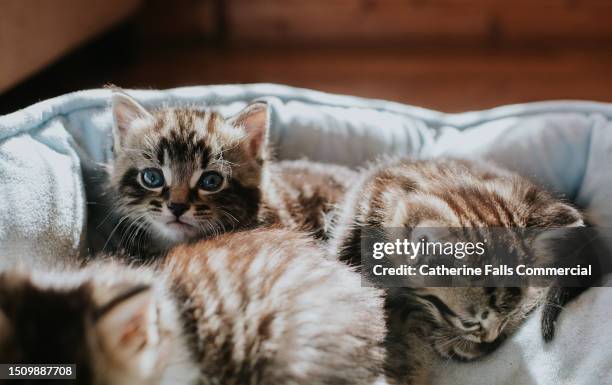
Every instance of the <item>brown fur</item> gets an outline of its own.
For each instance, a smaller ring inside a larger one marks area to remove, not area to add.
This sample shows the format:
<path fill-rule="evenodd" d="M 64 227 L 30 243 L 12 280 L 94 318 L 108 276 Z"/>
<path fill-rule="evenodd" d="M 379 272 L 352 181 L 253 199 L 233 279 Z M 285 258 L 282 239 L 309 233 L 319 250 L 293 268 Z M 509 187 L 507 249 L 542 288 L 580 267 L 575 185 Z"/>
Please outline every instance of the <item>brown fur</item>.
<path fill-rule="evenodd" d="M 306 160 L 296 160 L 268 164 L 270 177 L 264 185 L 264 195 L 262 208 L 259 215 L 261 222 L 265 224 L 279 224 L 284 227 L 309 232 L 319 239 L 328 239 L 330 214 L 341 202 L 346 192 L 352 183 L 357 180 L 358 173 L 343 166 L 319 163 Z"/>
<path fill-rule="evenodd" d="M 255 230 L 176 249 L 169 255 L 165 264 L 172 276 L 177 277 L 177 290 L 187 295 L 190 300 L 183 309 L 183 315 L 189 313 L 195 340 L 200 341 L 197 349 L 199 361 L 204 363 L 203 371 L 225 384 L 249 383 L 255 378 L 268 379 L 262 383 L 306 383 L 343 384 L 371 383 L 380 369 L 382 353 L 379 344 L 384 331 L 375 290 L 358 288 L 360 279 L 332 262 L 317 257 L 317 248 L 312 241 L 292 232 Z M 224 325 L 227 340 L 236 344 L 220 343 L 210 337 L 210 328 L 219 323 Z M 203 311 L 213 312 L 209 320 L 197 315 Z M 302 366 L 300 375 L 292 369 L 293 365 Z M 235 336 L 236 331 L 245 328 L 245 335 Z M 248 364 L 241 357 L 252 352 Z M 285 338 L 294 339 L 291 343 L 278 343 Z M 310 325 L 308 319 L 315 321 L 318 326 Z M 297 261 L 306 256 L 308 262 Z M 336 339 L 330 345 L 329 337 Z M 222 256 L 229 249 L 231 253 Z M 316 373 L 325 373 L 320 377 Z"/>
<path fill-rule="evenodd" d="M 536 227 L 544 228 L 582 225 L 582 216 L 576 209 L 555 199 L 551 195 L 520 176 L 500 168 L 465 160 L 441 160 L 429 161 L 393 160 L 377 164 L 361 174 L 360 179 L 347 194 L 347 198 L 337 212 L 334 220 L 337 225 L 333 231 L 332 249 L 338 252 L 340 259 L 354 265 L 360 265 L 360 248 L 359 232 L 364 226 L 385 227 L 499 227 L 513 228 Z"/>
<path fill-rule="evenodd" d="M 22 363 L 61 362 L 78 363 L 77 384 L 117 385 L 146 384 L 307 385 L 373 384 L 380 376 L 384 356 L 382 345 L 385 332 L 380 290 L 361 286 L 359 275 L 344 265 L 326 256 L 313 240 L 302 235 L 281 230 L 262 230 L 223 234 L 217 238 L 175 248 L 158 267 L 130 267 L 111 261 L 97 262 L 81 270 L 53 272 L 10 271 L 0 275 L 0 362 Z"/>

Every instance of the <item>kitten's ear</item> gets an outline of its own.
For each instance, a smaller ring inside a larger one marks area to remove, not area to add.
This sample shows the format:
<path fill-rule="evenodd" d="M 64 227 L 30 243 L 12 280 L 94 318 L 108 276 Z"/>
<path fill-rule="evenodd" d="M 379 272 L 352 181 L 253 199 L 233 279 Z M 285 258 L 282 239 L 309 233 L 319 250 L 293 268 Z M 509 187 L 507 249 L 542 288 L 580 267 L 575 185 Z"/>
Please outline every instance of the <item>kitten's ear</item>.
<path fill-rule="evenodd" d="M 113 134 L 115 138 L 115 146 L 121 146 L 122 142 L 126 135 L 136 122 L 152 123 L 154 120 L 153 116 L 141 105 L 134 99 L 122 92 L 114 91 L 112 97 L 113 130 Z"/>
<path fill-rule="evenodd" d="M 532 214 L 532 226 L 553 227 L 583 227 L 585 226 L 582 214 L 575 208 L 567 204 L 560 202 L 556 202 L 540 209 L 536 209 Z"/>
<path fill-rule="evenodd" d="M 583 233 L 581 228 L 585 227 L 583 217 L 579 211 L 570 205 L 560 202 L 556 202 L 543 208 L 536 210 L 532 213 L 533 223 L 529 224 L 533 226 L 537 235 L 534 240 L 533 246 L 536 254 L 538 255 L 537 266 L 547 266 L 551 263 L 556 263 L 567 262 L 569 256 L 568 252 L 577 250 L 575 242 Z"/>
<path fill-rule="evenodd" d="M 243 128 L 247 132 L 246 148 L 247 152 L 254 158 L 261 159 L 265 158 L 267 143 L 267 139 L 269 124 L 269 109 L 267 103 L 263 102 L 254 102 L 246 107 L 235 116 L 229 119 L 233 125 Z"/>
<path fill-rule="evenodd" d="M 104 351 L 111 359 L 124 367 L 133 369 L 144 375 L 150 374 L 156 364 L 155 356 L 150 353 L 151 347 L 158 342 L 157 319 L 156 305 L 151 287 L 139 286 L 124 292 L 99 309 L 96 318 L 96 331 Z"/>

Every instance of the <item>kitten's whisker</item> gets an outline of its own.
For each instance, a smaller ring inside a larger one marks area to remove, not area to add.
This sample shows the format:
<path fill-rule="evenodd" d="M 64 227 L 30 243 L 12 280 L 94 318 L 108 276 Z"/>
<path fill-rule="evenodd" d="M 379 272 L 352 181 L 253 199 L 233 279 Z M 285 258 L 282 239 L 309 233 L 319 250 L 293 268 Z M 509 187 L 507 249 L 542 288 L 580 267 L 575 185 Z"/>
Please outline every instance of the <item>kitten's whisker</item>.
<path fill-rule="evenodd" d="M 100 229 L 105 222 L 111 217 L 111 215 L 115 214 L 116 213 L 112 210 L 109 210 L 109 212 L 103 219 L 96 227 L 96 229 Z"/>
<path fill-rule="evenodd" d="M 147 234 L 149 225 L 147 221 L 146 221 L 139 223 L 136 229 L 136 232 L 133 238 L 132 242 L 135 242 L 136 244 L 139 255 L 142 254 L 142 242 L 145 238 Z"/>
<path fill-rule="evenodd" d="M 445 348 L 449 346 L 458 341 L 463 341 L 464 339 L 462 335 L 458 335 L 460 336 L 446 337 L 445 340 L 444 338 L 440 344 L 437 345 L 440 347 Z"/>
<path fill-rule="evenodd" d="M 139 254 L 142 254 L 142 246 L 144 246 L 144 243 L 148 240 L 150 232 L 149 230 L 151 226 L 150 222 L 145 222 L 143 226 L 141 226 L 141 232 L 139 236 L 139 241 L 138 246 Z"/>
<path fill-rule="evenodd" d="M 239 220 L 228 211 L 223 209 L 220 209 L 220 212 L 231 220 L 236 224 L 240 223 L 239 222 Z"/>
<path fill-rule="evenodd" d="M 106 241 L 102 249 L 102 251 L 105 251 L 108 244 L 112 238 L 114 234 L 117 230 L 125 220 L 129 219 L 129 216 L 127 215 L 122 216 L 116 225 L 111 232 Z"/>
<path fill-rule="evenodd" d="M 126 230 L 122 236 L 119 244 L 122 245 L 127 236 L 127 241 L 125 244 L 125 246 L 127 250 L 131 250 L 130 246 L 131 246 L 133 234 L 135 230 L 136 232 L 140 223 L 139 223 L 147 214 L 146 212 L 135 218 L 134 217 Z"/>
<path fill-rule="evenodd" d="M 547 301 L 543 301 L 540 306 L 550 306 L 558 308 L 564 310 L 566 309 L 566 307 L 561 305 L 560 304 Z"/>

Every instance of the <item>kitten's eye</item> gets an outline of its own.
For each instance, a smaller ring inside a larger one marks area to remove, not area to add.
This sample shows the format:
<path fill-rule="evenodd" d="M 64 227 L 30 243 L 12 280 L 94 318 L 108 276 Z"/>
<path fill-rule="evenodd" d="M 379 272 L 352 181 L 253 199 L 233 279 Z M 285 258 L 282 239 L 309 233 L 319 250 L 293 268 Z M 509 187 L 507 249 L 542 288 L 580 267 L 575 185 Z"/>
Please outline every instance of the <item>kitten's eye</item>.
<path fill-rule="evenodd" d="M 464 328 L 469 329 L 476 328 L 479 324 L 478 322 L 464 321 L 462 319 L 461 324 L 462 324 Z"/>
<path fill-rule="evenodd" d="M 148 168 L 143 170 L 141 174 L 143 183 L 145 187 L 152 188 L 158 188 L 164 186 L 164 177 L 162 171 L 158 169 L 152 168 Z"/>
<path fill-rule="evenodd" d="M 202 174 L 198 182 L 199 187 L 204 190 L 209 191 L 217 191 L 221 186 L 223 182 L 223 176 L 219 173 L 215 171 L 210 171 Z"/>

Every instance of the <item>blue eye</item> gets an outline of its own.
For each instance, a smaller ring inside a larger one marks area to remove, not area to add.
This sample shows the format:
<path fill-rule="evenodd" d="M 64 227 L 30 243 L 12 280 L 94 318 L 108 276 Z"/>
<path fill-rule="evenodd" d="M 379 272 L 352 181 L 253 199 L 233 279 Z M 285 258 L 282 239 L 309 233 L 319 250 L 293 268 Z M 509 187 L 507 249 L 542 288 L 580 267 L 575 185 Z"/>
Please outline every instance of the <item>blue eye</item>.
<path fill-rule="evenodd" d="M 152 168 L 148 168 L 141 171 L 142 181 L 145 187 L 152 188 L 158 188 L 164 186 L 164 177 L 162 171 L 158 169 Z"/>
<path fill-rule="evenodd" d="M 202 174 L 199 180 L 198 184 L 201 189 L 208 191 L 214 191 L 218 190 L 221 186 L 223 182 L 223 176 L 219 173 L 214 171 L 210 171 Z"/>

